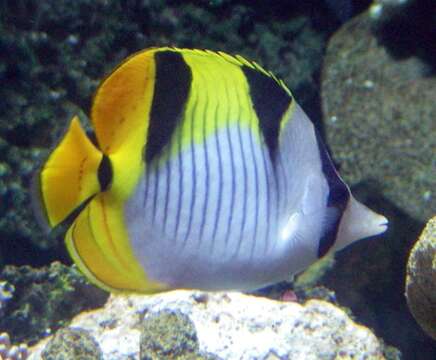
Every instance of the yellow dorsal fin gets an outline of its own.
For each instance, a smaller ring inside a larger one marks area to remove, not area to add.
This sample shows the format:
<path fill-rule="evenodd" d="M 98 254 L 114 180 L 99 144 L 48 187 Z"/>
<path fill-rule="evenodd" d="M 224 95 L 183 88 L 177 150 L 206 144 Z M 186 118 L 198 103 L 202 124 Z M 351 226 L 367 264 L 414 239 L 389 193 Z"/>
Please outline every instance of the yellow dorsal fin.
<path fill-rule="evenodd" d="M 182 55 L 195 55 L 219 58 L 240 67 L 246 66 L 272 79 L 291 96 L 290 91 L 282 81 L 258 64 L 239 55 L 234 56 L 226 53 L 207 50 L 192 49 L 171 47 L 160 47 L 147 49 L 132 55 L 119 65 L 102 83 L 95 95 L 91 112 L 91 116 L 100 149 L 107 155 L 115 154 L 121 146 L 135 147 L 139 144 L 143 145 L 147 136 L 148 125 L 155 84 L 156 66 L 154 59 L 154 53 L 163 51 L 176 52 Z"/>
<path fill-rule="evenodd" d="M 205 50 L 194 49 L 174 48 L 162 48 L 162 50 L 167 50 L 181 52 L 182 54 L 187 53 L 193 53 L 207 56 L 216 57 L 220 57 L 231 63 L 232 63 L 238 66 L 246 66 L 261 73 L 266 76 L 271 78 L 292 97 L 291 93 L 289 89 L 281 79 L 276 77 L 272 72 L 267 70 L 263 67 L 254 61 L 249 60 L 241 55 L 231 55 L 227 53 L 221 51 Z"/>
<path fill-rule="evenodd" d="M 36 189 L 36 193 L 41 198 L 38 199 L 45 214 L 50 227 L 54 227 L 64 220 L 70 213 L 82 204 L 86 200 L 100 191 L 100 187 L 98 179 L 98 169 L 103 155 L 91 142 L 81 127 L 78 117 L 76 116 L 72 119 L 68 129 L 61 141 L 48 158 L 37 177 L 36 185 L 40 187 Z"/>

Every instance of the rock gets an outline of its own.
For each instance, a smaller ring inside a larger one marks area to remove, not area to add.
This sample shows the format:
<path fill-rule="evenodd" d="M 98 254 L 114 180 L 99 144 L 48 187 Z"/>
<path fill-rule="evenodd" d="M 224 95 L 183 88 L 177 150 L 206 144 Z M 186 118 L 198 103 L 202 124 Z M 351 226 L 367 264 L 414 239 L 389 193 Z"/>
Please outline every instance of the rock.
<path fill-rule="evenodd" d="M 436 212 L 436 178 L 434 174 L 434 155 L 436 151 L 436 140 L 434 122 L 436 115 L 436 104 L 434 96 L 436 92 L 436 78 L 427 76 L 427 68 L 424 62 L 414 56 L 401 60 L 393 58 L 371 30 L 371 21 L 368 13 L 364 13 L 344 25 L 331 39 L 328 46 L 322 73 L 322 104 L 325 120 L 327 139 L 332 151 L 334 159 L 339 163 L 341 174 L 350 185 L 369 179 L 375 180 L 379 185 L 379 189 L 390 201 L 416 219 L 424 221 Z"/>
<path fill-rule="evenodd" d="M 407 301 L 410 309 L 413 315 L 422 328 L 432 337 L 436 340 L 436 215 L 428 223 L 418 240 L 411 251 L 407 267 L 406 290 Z"/>
<path fill-rule="evenodd" d="M 0 333 L 0 360 L 26 360 L 28 356 L 28 348 L 26 344 L 12 345 L 9 335 L 6 333 Z"/>
<path fill-rule="evenodd" d="M 179 359 L 197 359 L 206 357 L 200 355 L 199 350 L 199 344 L 194 323 L 190 320 L 188 316 L 177 310 L 171 311 L 164 310 L 152 314 L 144 319 L 140 340 L 140 360 Z"/>
<path fill-rule="evenodd" d="M 322 358 L 384 359 L 381 344 L 370 330 L 353 322 L 345 312 L 325 301 L 311 300 L 303 305 L 292 302 L 283 302 L 237 293 L 208 293 L 184 291 L 174 291 L 153 296 L 111 296 L 104 308 L 79 315 L 72 322 L 69 327 L 78 327 L 89 331 L 97 341 L 103 352 L 104 359 L 118 360 L 116 359 L 138 358 L 140 349 L 165 349 L 166 354 L 175 352 L 179 355 L 175 358 L 220 359 L 318 359 Z M 30 359 L 38 359 L 46 340 L 33 347 Z M 156 359 L 149 352 L 148 357 L 142 352 L 143 358 Z M 160 342 L 163 338 L 169 339 L 165 346 Z M 173 324 L 169 328 L 163 324 Z M 142 327 L 142 345 L 140 345 Z M 144 339 L 146 332 L 148 339 Z"/>
<path fill-rule="evenodd" d="M 436 78 L 425 76 L 422 71 L 426 66 L 420 59 L 410 56 L 401 60 L 392 56 L 390 50 L 384 47 L 373 30 L 373 20 L 366 12 L 344 25 L 329 41 L 322 79 L 322 100 L 327 138 L 335 161 L 339 164 L 341 174 L 351 184 L 356 197 L 388 218 L 390 223 L 386 233 L 376 238 L 358 242 L 335 255 L 335 267 L 322 280 L 322 284 L 335 292 L 337 301 L 350 309 L 359 321 L 371 328 L 389 344 L 398 348 L 406 359 L 416 357 L 416 343 L 420 346 L 420 360 L 432 360 L 436 358 L 434 342 L 426 336 L 411 315 L 404 296 L 404 275 L 410 248 L 422 229 L 422 220 L 434 213 L 435 205 L 434 191 L 436 180 L 432 163 L 435 151 L 434 120 L 436 116 L 436 103 L 433 99 L 436 88 Z"/>
<path fill-rule="evenodd" d="M 81 329 L 70 329 L 62 329 L 55 334 L 47 344 L 41 355 L 42 360 L 103 360 L 102 352 L 98 344 L 88 332 Z"/>
<path fill-rule="evenodd" d="M 195 327 L 186 315 L 179 313 L 163 311 L 152 315 L 150 318 L 143 322 L 143 327 L 140 339 L 140 360 L 151 359 L 168 358 L 169 356 L 173 358 L 181 355 L 186 352 L 191 353 L 196 351 L 198 347 L 198 342 Z"/>

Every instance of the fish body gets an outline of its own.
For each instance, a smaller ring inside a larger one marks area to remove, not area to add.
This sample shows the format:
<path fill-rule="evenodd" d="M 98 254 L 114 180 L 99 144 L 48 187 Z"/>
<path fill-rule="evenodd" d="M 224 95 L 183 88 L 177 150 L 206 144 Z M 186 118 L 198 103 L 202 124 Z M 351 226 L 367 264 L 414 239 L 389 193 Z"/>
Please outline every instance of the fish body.
<path fill-rule="evenodd" d="M 337 250 L 358 239 L 379 234 L 386 229 L 387 220 L 356 201 L 336 171 L 315 128 L 282 81 L 255 63 L 220 52 L 172 48 L 152 48 L 133 55 L 117 67 L 102 83 L 95 96 L 91 113 L 97 144 L 92 143 L 81 128 L 78 118 L 73 118 L 67 131 L 37 175 L 36 188 L 37 198 L 50 228 L 69 218 L 73 219 L 64 239 L 74 261 L 92 282 L 109 291 L 132 291 L 150 293 L 177 288 L 194 288 L 208 290 L 253 290 L 288 278 L 331 251 Z"/>

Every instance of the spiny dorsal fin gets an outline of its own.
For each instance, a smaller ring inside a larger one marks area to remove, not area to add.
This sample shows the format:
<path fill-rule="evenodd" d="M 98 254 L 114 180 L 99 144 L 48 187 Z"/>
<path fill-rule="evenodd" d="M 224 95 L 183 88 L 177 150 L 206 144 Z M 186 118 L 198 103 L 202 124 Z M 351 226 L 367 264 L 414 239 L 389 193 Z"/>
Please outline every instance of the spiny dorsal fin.
<path fill-rule="evenodd" d="M 268 148 L 272 159 L 274 160 L 279 141 L 279 137 L 282 130 L 290 117 L 285 114 L 289 111 L 293 112 L 293 98 L 291 93 L 282 80 L 278 79 L 272 72 L 266 70 L 254 61 L 250 61 L 240 55 L 233 56 L 223 52 L 217 52 L 209 50 L 176 49 L 171 50 L 183 53 L 188 53 L 220 58 L 240 68 L 244 75 L 248 84 L 248 89 L 252 104 L 257 115 L 261 132 Z"/>
<path fill-rule="evenodd" d="M 282 80 L 275 76 L 272 72 L 267 70 L 256 62 L 249 60 L 243 56 L 238 54 L 234 55 L 229 54 L 222 51 L 216 51 L 204 49 L 198 49 L 176 48 L 168 48 L 168 50 L 183 52 L 192 52 L 200 54 L 206 54 L 212 56 L 218 56 L 225 59 L 227 61 L 239 66 L 246 66 L 261 73 L 270 78 L 274 80 L 288 95 L 292 97 L 291 92 Z"/>

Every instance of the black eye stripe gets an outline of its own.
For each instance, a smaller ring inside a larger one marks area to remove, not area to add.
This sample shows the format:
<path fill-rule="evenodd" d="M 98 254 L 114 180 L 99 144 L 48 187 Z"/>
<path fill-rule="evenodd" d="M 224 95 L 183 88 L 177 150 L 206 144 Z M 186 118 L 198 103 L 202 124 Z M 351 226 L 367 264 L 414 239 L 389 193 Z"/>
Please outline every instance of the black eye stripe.
<path fill-rule="evenodd" d="M 107 190 L 110 186 L 112 182 L 113 174 L 112 165 L 110 160 L 108 156 L 104 155 L 99 165 L 98 170 L 98 180 L 100 185 L 100 189 L 102 192 Z"/>

